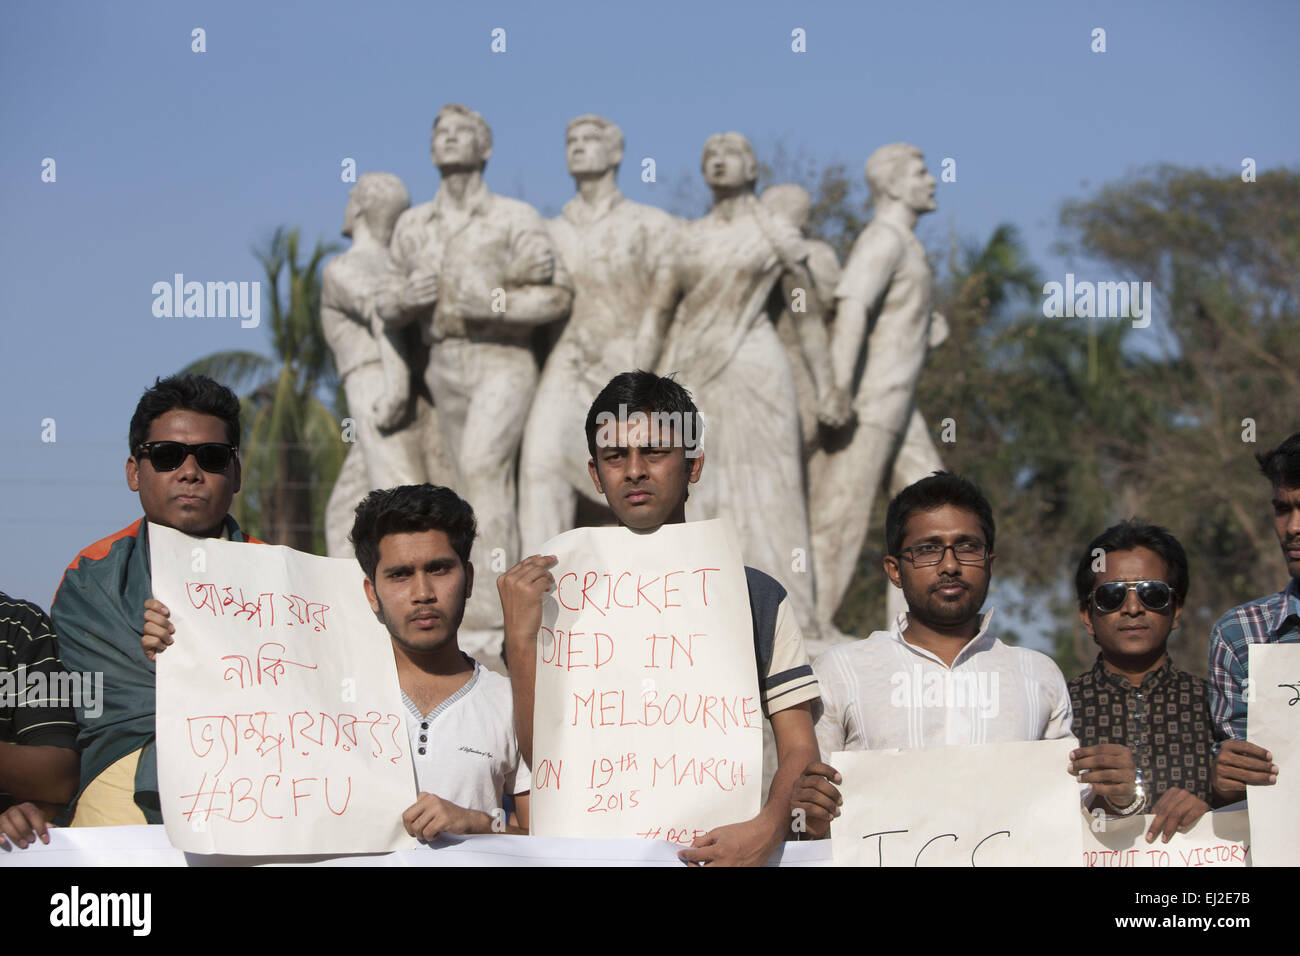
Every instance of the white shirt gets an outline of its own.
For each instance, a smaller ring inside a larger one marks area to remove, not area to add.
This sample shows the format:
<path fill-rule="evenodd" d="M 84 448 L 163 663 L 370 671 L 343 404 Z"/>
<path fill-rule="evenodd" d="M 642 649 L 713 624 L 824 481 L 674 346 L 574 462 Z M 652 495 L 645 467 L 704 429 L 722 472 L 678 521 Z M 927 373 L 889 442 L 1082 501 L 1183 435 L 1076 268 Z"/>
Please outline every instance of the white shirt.
<path fill-rule="evenodd" d="M 889 631 L 878 631 L 863 640 L 837 646 L 820 656 L 812 665 L 820 686 L 821 707 L 814 706 L 817 738 L 823 759 L 838 750 L 908 749 L 1071 737 L 1072 712 L 1065 679 L 1053 661 L 1041 652 L 1006 644 L 987 633 L 993 610 L 984 614 L 978 634 L 959 652 L 950 669 L 934 654 L 903 639 L 908 615 L 902 612 Z"/>
<path fill-rule="evenodd" d="M 484 668 L 476 661 L 474 672 L 466 684 L 424 716 L 406 694 L 402 693 L 418 791 L 431 793 L 460 806 L 490 814 L 502 806 L 502 793 L 517 794 L 531 790 L 530 772 L 519 751 L 514 725 L 510 680 Z"/>

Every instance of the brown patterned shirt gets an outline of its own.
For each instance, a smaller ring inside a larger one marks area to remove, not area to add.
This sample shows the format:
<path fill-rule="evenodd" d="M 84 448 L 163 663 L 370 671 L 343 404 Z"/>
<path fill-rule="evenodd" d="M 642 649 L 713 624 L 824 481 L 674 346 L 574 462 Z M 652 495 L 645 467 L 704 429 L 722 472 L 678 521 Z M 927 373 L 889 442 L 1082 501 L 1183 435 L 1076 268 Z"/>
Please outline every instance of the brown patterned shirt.
<path fill-rule="evenodd" d="M 1173 786 L 1184 789 L 1208 803 L 1210 799 L 1210 768 L 1213 738 L 1206 682 L 1175 668 L 1170 660 L 1144 677 L 1140 686 L 1135 686 L 1126 678 L 1107 670 L 1100 654 L 1092 669 L 1068 681 L 1073 713 L 1073 730 L 1081 745 L 1118 744 L 1129 747 L 1141 776 L 1146 797 L 1142 812 L 1149 814 L 1162 793 Z"/>

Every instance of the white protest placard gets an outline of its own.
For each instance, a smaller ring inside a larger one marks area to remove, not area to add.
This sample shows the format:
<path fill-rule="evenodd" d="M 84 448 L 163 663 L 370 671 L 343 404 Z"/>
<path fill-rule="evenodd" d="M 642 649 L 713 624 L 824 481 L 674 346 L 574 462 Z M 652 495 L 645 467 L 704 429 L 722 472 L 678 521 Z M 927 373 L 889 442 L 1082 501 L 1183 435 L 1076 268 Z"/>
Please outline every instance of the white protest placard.
<path fill-rule="evenodd" d="M 649 838 L 688 843 L 711 828 L 750 819 L 760 810 L 763 721 L 747 588 L 737 540 L 728 522 L 714 520 L 663 526 L 652 534 L 637 534 L 624 528 L 583 528 L 548 541 L 542 552 L 560 559 L 552 571 L 557 587 L 544 601 L 543 624 L 538 640 L 531 805 L 531 833 L 544 836 Z"/>
<path fill-rule="evenodd" d="M 283 547 L 194 538 L 151 523 L 148 529 L 154 596 L 169 608 L 176 641 L 157 657 L 157 759 L 162 811 L 168 837 L 176 848 L 199 853 L 276 854 L 375 852 L 413 847 L 400 816 L 416 799 L 415 781 L 390 638 L 364 598 L 362 571 L 354 560 L 321 558 Z"/>
<path fill-rule="evenodd" d="M 1269 785 L 1253 785 L 1246 787 L 1254 863 L 1260 866 L 1294 866 L 1300 864 L 1300 705 L 1300 644 L 1251 644 L 1248 650 L 1247 741 L 1272 753 L 1272 761 L 1279 769 L 1276 783 Z"/>
<path fill-rule="evenodd" d="M 1080 787 L 1067 770 L 1069 754 L 1078 744 L 1072 737 L 1057 740 L 900 750 L 835 752 L 829 762 L 841 775 L 842 813 L 831 824 L 833 861 L 836 866 L 896 867 L 901 866 L 1079 866 L 1083 838 L 1079 827 Z"/>
<path fill-rule="evenodd" d="M 1160 835 L 1149 845 L 1144 838 L 1154 819 L 1154 815 L 1142 815 L 1126 818 L 1083 816 L 1083 866 L 1091 868 L 1158 868 L 1243 867 L 1252 865 L 1249 823 L 1245 809 L 1205 813 L 1186 833 L 1175 833 L 1166 844 Z"/>

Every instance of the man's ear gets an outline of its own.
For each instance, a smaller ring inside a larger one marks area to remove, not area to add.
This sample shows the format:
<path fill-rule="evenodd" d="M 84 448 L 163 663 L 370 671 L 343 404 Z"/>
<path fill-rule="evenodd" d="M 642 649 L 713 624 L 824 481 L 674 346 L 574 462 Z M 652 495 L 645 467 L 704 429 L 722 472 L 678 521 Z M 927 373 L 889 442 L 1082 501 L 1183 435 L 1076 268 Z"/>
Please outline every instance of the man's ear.
<path fill-rule="evenodd" d="M 882 565 L 885 572 L 893 585 L 901 590 L 902 586 L 901 583 L 899 563 L 898 558 L 892 555 L 885 555 L 882 561 Z"/>
<path fill-rule="evenodd" d="M 135 492 L 139 492 L 139 465 L 135 456 L 129 456 L 125 466 L 126 480 L 130 491 Z"/>
<path fill-rule="evenodd" d="M 597 465 L 595 459 L 593 458 L 588 461 L 588 469 L 595 488 L 598 494 L 604 495 L 603 487 L 601 482 Z"/>
<path fill-rule="evenodd" d="M 1174 608 L 1172 621 L 1170 631 L 1174 630 L 1179 626 L 1182 608 L 1182 604 L 1178 600 L 1177 596 L 1175 594 L 1173 598 L 1174 604 Z"/>
<path fill-rule="evenodd" d="M 373 582 L 371 578 L 367 577 L 364 581 L 363 587 L 368 601 L 374 613 L 382 618 L 381 608 Z"/>
<path fill-rule="evenodd" d="M 239 493 L 242 481 L 242 465 L 237 452 L 232 457 L 232 470 L 231 474 L 232 494 Z"/>
<path fill-rule="evenodd" d="M 464 597 L 467 602 L 472 595 L 474 580 L 474 567 L 472 562 L 466 561 L 465 566 L 466 584 Z"/>
<path fill-rule="evenodd" d="M 697 450 L 698 453 L 693 457 L 688 457 L 688 481 L 691 483 L 697 483 L 701 477 L 704 460 L 704 452 L 701 450 Z"/>
<path fill-rule="evenodd" d="M 1096 642 L 1096 636 L 1091 614 L 1090 607 L 1079 608 L 1079 616 L 1085 630 L 1092 639 Z"/>

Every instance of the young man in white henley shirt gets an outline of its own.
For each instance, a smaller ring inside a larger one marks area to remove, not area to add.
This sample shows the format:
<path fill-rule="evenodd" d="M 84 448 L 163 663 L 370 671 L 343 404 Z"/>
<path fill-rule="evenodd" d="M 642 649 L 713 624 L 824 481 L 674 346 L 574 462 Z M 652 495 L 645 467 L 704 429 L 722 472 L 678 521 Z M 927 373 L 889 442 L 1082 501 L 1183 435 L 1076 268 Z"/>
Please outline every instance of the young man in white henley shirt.
<path fill-rule="evenodd" d="M 408 834 L 431 841 L 439 832 L 527 834 L 530 773 L 516 739 L 510 681 L 484 668 L 458 648 L 458 631 L 475 578 L 469 557 L 477 526 L 471 506 L 449 489 L 422 483 L 371 492 L 358 506 L 350 540 L 366 577 L 363 587 L 373 611 L 390 632 L 416 777 L 417 801 L 402 814 Z M 142 647 L 151 660 L 174 642 L 175 626 L 161 613 L 147 611 Z M 507 815 L 503 805 L 508 795 L 514 812 Z"/>
<path fill-rule="evenodd" d="M 477 529 L 471 506 L 449 489 L 422 483 L 371 492 L 357 508 L 351 541 L 366 577 L 364 585 L 368 602 L 390 632 L 416 773 L 417 800 L 402 816 L 409 834 L 428 841 L 439 833 L 527 832 L 530 777 L 515 735 L 510 682 L 461 652 L 456 637 L 474 581 L 474 569 L 468 558 Z M 508 822 L 501 807 L 508 794 L 515 809 Z"/>
<path fill-rule="evenodd" d="M 882 562 L 892 584 L 902 590 L 908 606 L 888 630 L 830 649 L 813 664 L 822 693 L 815 726 L 822 759 L 836 751 L 923 748 L 1071 737 L 1072 712 L 1066 682 L 1056 665 L 1043 653 L 1003 643 L 989 630 L 992 610 L 980 614 L 990 583 L 995 526 L 990 505 L 974 484 L 952 473 L 938 472 L 905 488 L 889 504 L 886 521 L 887 554 Z M 795 786 L 793 806 L 805 810 L 809 835 L 827 836 L 831 819 L 838 815 L 840 775 L 829 764 L 811 763 Z M 1073 751 L 1070 773 L 1082 773 L 1095 792 L 1123 798 L 1123 772 L 1109 766 L 1109 756 L 1090 748 Z"/>

